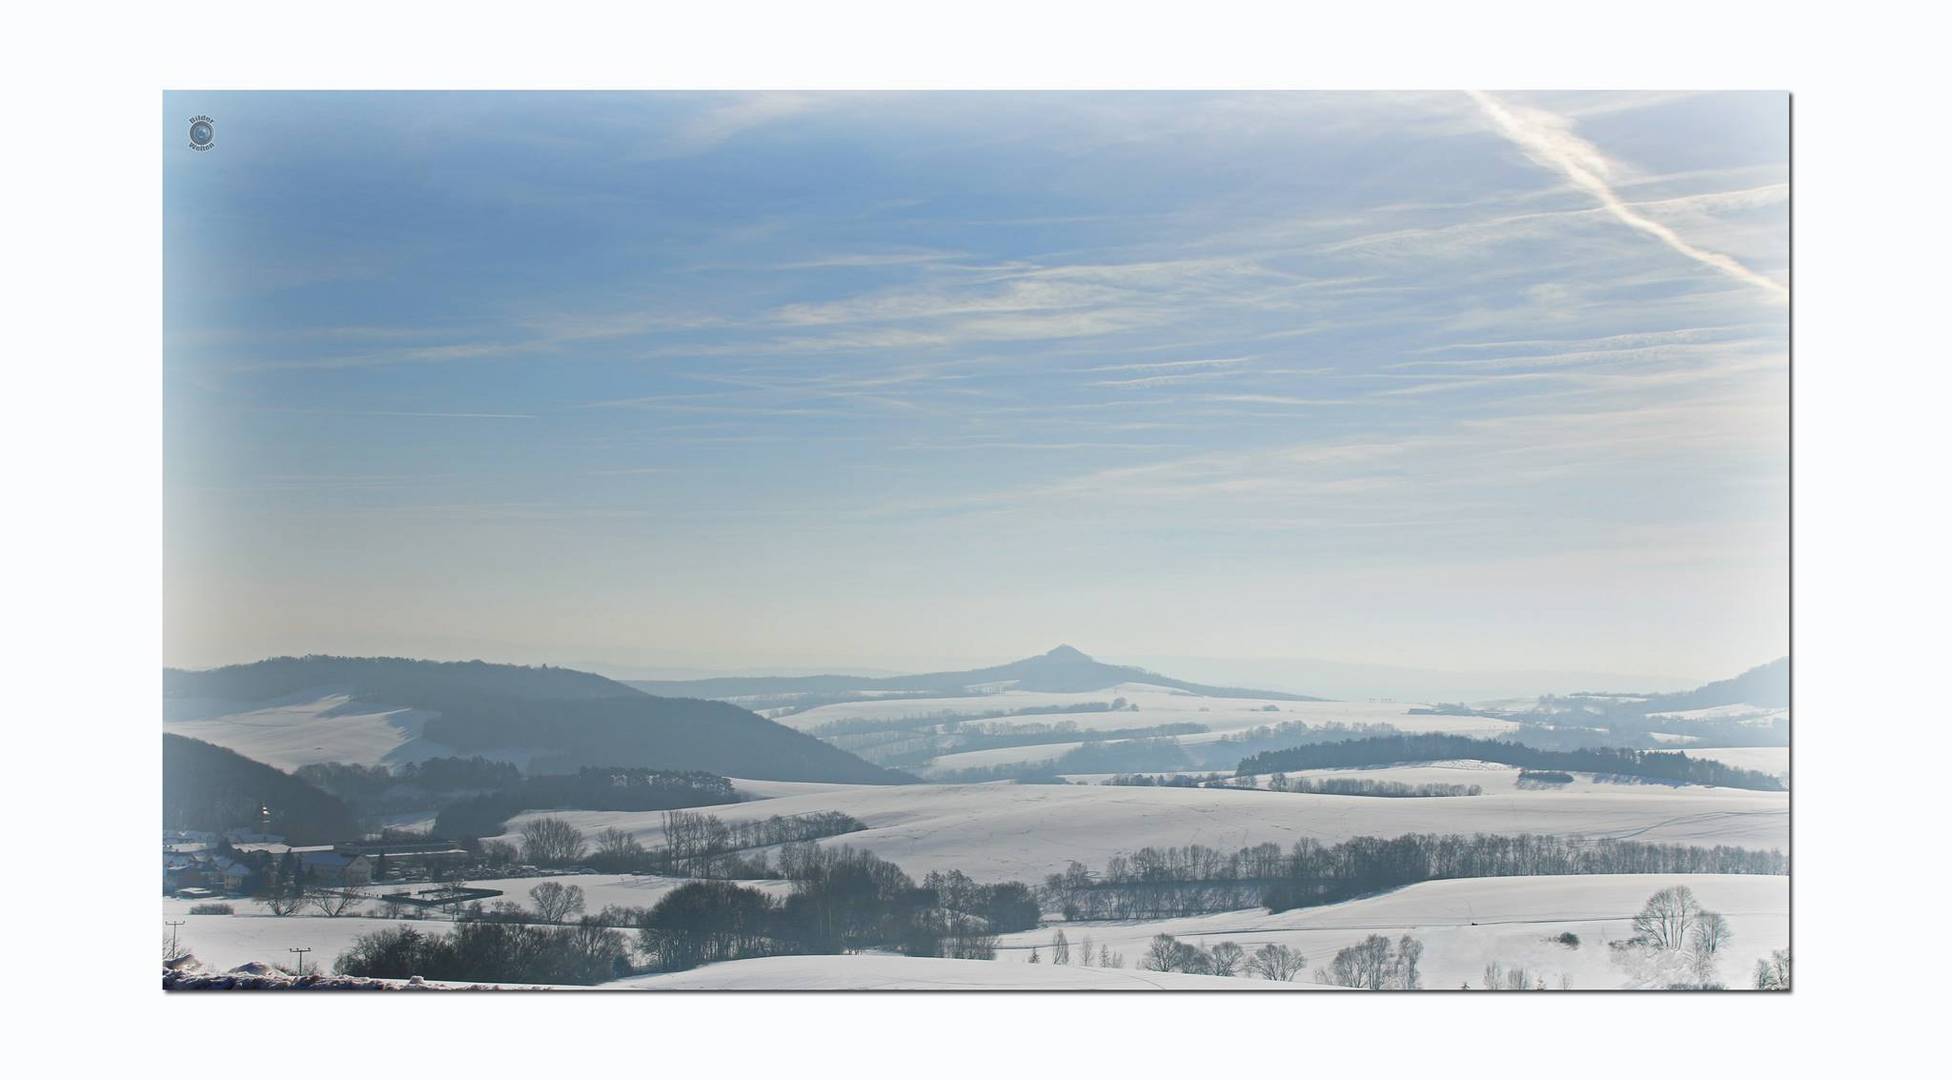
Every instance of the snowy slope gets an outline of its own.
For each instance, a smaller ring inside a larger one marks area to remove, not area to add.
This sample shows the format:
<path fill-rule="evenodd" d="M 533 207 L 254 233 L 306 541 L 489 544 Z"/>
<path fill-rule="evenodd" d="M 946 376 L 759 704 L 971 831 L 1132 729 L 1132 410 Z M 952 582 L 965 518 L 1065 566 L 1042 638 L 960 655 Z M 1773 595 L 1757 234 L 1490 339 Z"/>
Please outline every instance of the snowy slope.
<path fill-rule="evenodd" d="M 267 707 L 228 706 L 210 702 L 195 703 L 204 707 L 167 709 L 163 731 L 226 747 L 250 759 L 288 771 L 309 764 L 332 762 L 393 765 L 452 754 L 452 750 L 420 738 L 423 725 L 435 714 L 420 710 L 351 704 L 349 695 L 324 691 Z"/>
<path fill-rule="evenodd" d="M 1774 775 L 1788 782 L 1790 769 L 1790 747 L 1698 747 L 1690 745 L 1685 748 L 1685 753 L 1690 757 L 1717 761 L 1733 767 L 1757 770 Z"/>
<path fill-rule="evenodd" d="M 820 842 L 867 848 L 918 877 L 932 870 L 960 869 L 978 880 L 1040 880 L 1074 860 L 1100 867 L 1111 855 L 1150 845 L 1202 844 L 1227 849 L 1269 840 L 1285 846 L 1300 836 L 1330 842 L 1361 835 L 1396 836 L 1414 832 L 1538 833 L 1788 850 L 1788 795 L 1720 788 L 1595 785 L 1580 791 L 1516 791 L 1457 798 L 1383 798 L 1240 791 L 1065 785 L 832 785 L 825 790 L 706 809 L 729 821 L 828 810 L 850 813 L 870 828 Z M 648 844 L 660 843 L 662 812 L 552 811 L 589 834 L 612 826 L 632 833 Z M 510 835 L 533 815 L 526 813 L 509 823 Z"/>
<path fill-rule="evenodd" d="M 1464 982 L 1481 987 L 1483 967 L 1492 962 L 1535 969 L 1556 986 L 1560 975 L 1570 976 L 1574 989 L 1618 988 L 1626 981 L 1605 943 L 1632 936 L 1630 921 L 1651 893 L 1671 885 L 1687 885 L 1705 907 L 1726 915 L 1734 935 L 1720 973 L 1731 987 L 1746 987 L 1756 959 L 1789 945 L 1789 885 L 1787 877 L 1724 875 L 1594 875 L 1492 878 L 1426 882 L 1373 897 L 1275 914 L 1255 909 L 1151 922 L 1079 923 L 1063 927 L 1075 954 L 1086 937 L 1125 955 L 1128 966 L 1137 963 L 1155 934 L 1163 933 L 1208 947 L 1231 940 L 1249 951 L 1270 942 L 1298 949 L 1308 958 L 1310 971 L 1331 961 L 1335 952 L 1373 933 L 1395 938 L 1410 932 L 1426 945 L 1421 963 L 1426 987 L 1454 989 Z M 1025 958 L 1034 946 L 1048 962 L 1054 927 L 1002 936 L 998 962 Z M 1582 944 L 1572 949 L 1551 940 L 1565 931 L 1577 934 Z"/>

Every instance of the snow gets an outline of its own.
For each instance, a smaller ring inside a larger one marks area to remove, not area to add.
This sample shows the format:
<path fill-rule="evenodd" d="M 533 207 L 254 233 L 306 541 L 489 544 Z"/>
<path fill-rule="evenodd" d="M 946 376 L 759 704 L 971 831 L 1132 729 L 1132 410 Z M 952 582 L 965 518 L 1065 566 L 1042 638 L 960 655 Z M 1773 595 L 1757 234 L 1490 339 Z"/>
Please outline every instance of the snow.
<path fill-rule="evenodd" d="M 1296 990 L 1323 988 L 1303 983 L 1273 983 L 1257 979 L 1228 978 L 1135 970 L 1130 956 L 1125 969 L 1103 969 L 1055 964 L 909 957 L 879 954 L 769 957 L 726 962 L 675 973 L 638 976 L 603 985 L 603 989 L 686 990 Z"/>
<path fill-rule="evenodd" d="M 1788 708 L 1759 706 L 1739 703 L 1688 710 L 1658 712 L 1648 714 L 1649 718 L 1689 720 L 1733 720 L 1763 724 L 1769 723 L 1779 718 L 1787 718 L 1789 712 Z"/>
<path fill-rule="evenodd" d="M 266 913 L 260 905 L 248 900 L 230 900 L 238 915 L 187 915 L 188 902 L 164 900 L 164 920 L 182 920 L 184 924 L 177 929 L 179 942 L 207 969 L 223 971 L 253 961 L 291 966 L 298 959 L 286 950 L 303 946 L 313 950 L 305 955 L 306 970 L 329 970 L 337 956 L 351 946 L 359 936 L 398 926 L 410 926 L 430 934 L 446 934 L 449 922 L 432 920 L 397 920 L 346 915 L 338 918 L 296 915 L 279 918 Z"/>
<path fill-rule="evenodd" d="M 832 810 L 853 815 L 870 828 L 819 842 L 868 849 L 918 877 L 935 870 L 959 869 L 980 881 L 1039 880 L 1075 859 L 1096 868 L 1112 856 L 1142 847 L 1197 843 L 1228 850 L 1268 840 L 1285 846 L 1303 836 L 1330 843 L 1361 835 L 1393 837 L 1413 832 L 1543 834 L 1786 850 L 1788 843 L 1788 793 L 1718 788 L 1620 784 L 1575 785 L 1579 790 L 1517 790 L 1454 798 L 1385 798 L 1220 790 L 1000 783 L 967 785 L 831 785 L 816 793 L 787 795 L 746 803 L 700 809 L 729 821 Z M 648 845 L 661 842 L 663 812 L 563 811 L 519 815 L 508 827 L 507 842 L 531 816 L 559 816 L 591 835 L 611 826 L 632 833 Z"/>
<path fill-rule="evenodd" d="M 803 731 L 840 720 L 922 717 L 945 713 L 969 717 L 1000 711 L 1110 703 L 1121 696 L 1139 708 L 1113 711 L 1039 714 L 984 719 L 981 723 L 1003 727 L 1073 723 L 1081 731 L 1097 731 L 1175 723 L 1202 723 L 1216 735 L 1297 720 L 1307 724 L 1387 724 L 1405 732 L 1436 732 L 1485 736 L 1507 733 L 1518 725 L 1489 717 L 1408 714 L 1412 704 L 1371 702 L 1302 702 L 1273 699 L 1208 697 L 1141 683 L 1129 683 L 1084 693 L 1062 693 L 1012 690 L 977 696 L 857 701 L 832 704 L 777 718 L 778 723 Z"/>
<path fill-rule="evenodd" d="M 438 714 L 426 711 L 353 702 L 347 694 L 320 691 L 316 696 L 305 694 L 268 707 L 227 709 L 222 704 L 200 703 L 204 707 L 175 709 L 166 713 L 163 731 L 226 747 L 249 758 L 288 771 L 310 764 L 340 762 L 368 765 L 402 763 L 452 754 L 448 748 L 419 738 L 426 721 Z"/>
<path fill-rule="evenodd" d="M 829 782 L 758 780 L 732 778 L 731 782 L 735 792 L 744 797 L 755 799 L 767 799 L 852 790 L 856 785 Z M 707 812 L 711 812 L 710 808 L 704 808 Z"/>
<path fill-rule="evenodd" d="M 1755 961 L 1789 945 L 1789 878 L 1780 876 L 1710 875 L 1596 875 L 1487 878 L 1426 882 L 1367 898 L 1274 914 L 1258 908 L 1200 916 L 1144 922 L 1078 923 L 1062 926 L 1075 955 L 1086 938 L 1124 954 L 1128 968 L 1139 962 L 1154 935 L 1161 933 L 1207 947 L 1231 940 L 1250 952 L 1269 941 L 1302 951 L 1311 972 L 1330 963 L 1335 952 L 1373 933 L 1395 938 L 1409 932 L 1425 945 L 1421 966 L 1426 988 L 1455 989 L 1465 982 L 1481 987 L 1485 965 L 1494 962 L 1541 972 L 1554 987 L 1563 973 L 1576 989 L 1618 988 L 1627 983 L 1606 942 L 1632 937 L 1630 919 L 1654 891 L 1676 884 L 1690 888 L 1704 907 L 1726 915 L 1734 934 L 1719 973 L 1730 987 L 1748 987 Z M 1034 946 L 1048 963 L 1054 926 L 1001 936 L 998 962 L 1024 958 Z M 1578 935 L 1581 945 L 1572 949 L 1551 940 L 1566 931 Z"/>
<path fill-rule="evenodd" d="M 391 832 L 404 832 L 431 833 L 438 815 L 436 811 L 424 810 L 384 815 L 380 821 L 382 828 Z"/>
<path fill-rule="evenodd" d="M 1776 747 L 1704 747 L 1688 746 L 1684 752 L 1690 757 L 1717 761 L 1732 767 L 1757 770 L 1779 777 L 1788 783 L 1790 770 L 1790 748 L 1786 746 Z"/>
<path fill-rule="evenodd" d="M 1672 795 L 1699 790 L 1697 786 L 1672 785 L 1638 778 L 1586 772 L 1569 773 L 1574 779 L 1565 784 L 1519 786 L 1520 767 L 1476 760 L 1453 760 L 1372 767 L 1329 768 L 1291 771 L 1284 774 L 1291 778 L 1373 780 L 1415 785 L 1423 784 L 1478 785 L 1485 795 L 1522 792 L 1545 797 L 1575 792 L 1626 795 Z M 1255 776 L 1256 786 L 1267 787 L 1272 774 Z"/>

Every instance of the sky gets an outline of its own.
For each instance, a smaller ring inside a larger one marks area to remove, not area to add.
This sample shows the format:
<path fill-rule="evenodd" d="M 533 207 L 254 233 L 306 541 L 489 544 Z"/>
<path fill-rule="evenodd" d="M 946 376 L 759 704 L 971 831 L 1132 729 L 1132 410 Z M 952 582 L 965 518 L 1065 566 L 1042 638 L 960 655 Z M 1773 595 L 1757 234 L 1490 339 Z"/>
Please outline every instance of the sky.
<path fill-rule="evenodd" d="M 484 659 L 640 670 L 932 669 L 1000 662 L 1068 643 L 1109 661 L 1170 656 L 1272 664 L 1301 657 L 1403 669 L 1607 672 L 1682 683 L 1726 676 L 1788 652 L 1788 97 L 1771 93 L 1313 93 L 323 94 L 174 92 L 164 95 L 164 663 L 196 667 L 311 652 Z M 194 116 L 213 120 L 214 146 L 190 148 Z"/>

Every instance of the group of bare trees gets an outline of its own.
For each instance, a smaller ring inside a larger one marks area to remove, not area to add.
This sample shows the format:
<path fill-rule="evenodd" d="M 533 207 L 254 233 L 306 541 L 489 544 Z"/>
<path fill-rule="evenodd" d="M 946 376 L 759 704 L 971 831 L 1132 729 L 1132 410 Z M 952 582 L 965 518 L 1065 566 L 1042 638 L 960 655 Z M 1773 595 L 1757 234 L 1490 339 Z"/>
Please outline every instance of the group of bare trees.
<path fill-rule="evenodd" d="M 1053 964 L 1074 964 L 1081 967 L 1098 967 L 1112 969 L 1124 968 L 1125 958 L 1122 953 L 1113 952 L 1108 945 L 1100 944 L 1094 949 L 1093 939 L 1086 935 L 1074 949 L 1064 930 L 1060 929 L 1053 934 L 1051 945 L 1051 955 Z M 1027 959 L 1032 963 L 1041 962 L 1041 955 L 1038 949 L 1033 947 Z"/>
<path fill-rule="evenodd" d="M 365 892 L 354 888 L 332 888 L 295 882 L 286 886 L 270 888 L 258 901 L 272 915 L 282 917 L 290 916 L 302 910 L 309 910 L 321 916 L 335 918 L 345 915 L 370 898 Z"/>
<path fill-rule="evenodd" d="M 1422 942 L 1407 933 L 1394 943 L 1384 936 L 1372 933 L 1356 944 L 1338 951 L 1330 967 L 1316 969 L 1315 978 L 1318 983 L 1368 990 L 1421 990 L 1420 960 L 1423 952 Z"/>
<path fill-rule="evenodd" d="M 1787 991 L 1791 989 L 1791 959 L 1789 949 L 1773 950 L 1769 957 L 1757 961 L 1754 976 L 1754 986 L 1756 990 Z"/>
<path fill-rule="evenodd" d="M 1481 785 L 1438 783 L 1413 784 L 1364 778 L 1326 777 L 1322 778 L 1292 777 L 1277 772 L 1269 779 L 1268 790 L 1280 792 L 1395 798 L 1464 797 L 1482 795 Z"/>
<path fill-rule="evenodd" d="M 1553 989 L 1572 990 L 1571 976 L 1561 973 L 1554 986 L 1542 972 L 1532 971 L 1520 965 L 1507 969 L 1500 962 L 1494 961 L 1484 969 L 1484 989 L 1498 991 L 1543 991 Z M 1472 989 L 1467 982 L 1462 989 Z"/>
<path fill-rule="evenodd" d="M 1634 985 L 1673 989 L 1721 989 L 1719 964 L 1732 936 L 1727 919 L 1721 914 L 1705 909 L 1687 886 L 1672 886 L 1653 893 L 1632 921 L 1634 936 L 1612 944 L 1616 962 L 1625 968 Z"/>
<path fill-rule="evenodd" d="M 859 820 L 835 811 L 729 822 L 708 813 L 674 810 L 665 813 L 662 845 L 647 848 L 634 834 L 612 827 L 597 834 L 594 847 L 582 832 L 562 818 L 547 816 L 528 819 L 519 830 L 521 860 L 539 867 L 562 867 L 585 864 L 606 872 L 657 872 L 712 879 L 769 877 L 773 872 L 763 851 L 752 857 L 741 857 L 740 852 L 805 843 L 866 828 Z"/>
<path fill-rule="evenodd" d="M 1227 941 L 1208 948 L 1180 941 L 1170 935 L 1160 934 L 1154 937 L 1139 966 L 1144 970 L 1223 976 L 1256 977 L 1272 981 L 1290 981 L 1306 967 L 1306 957 L 1287 946 L 1266 943 L 1250 954 L 1238 943 Z"/>

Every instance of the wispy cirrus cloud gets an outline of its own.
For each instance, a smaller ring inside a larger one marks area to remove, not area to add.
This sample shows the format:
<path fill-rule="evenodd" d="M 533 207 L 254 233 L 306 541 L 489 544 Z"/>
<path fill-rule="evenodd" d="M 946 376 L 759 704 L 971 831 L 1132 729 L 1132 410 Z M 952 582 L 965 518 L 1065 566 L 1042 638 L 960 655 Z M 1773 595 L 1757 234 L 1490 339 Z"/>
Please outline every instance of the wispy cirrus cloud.
<path fill-rule="evenodd" d="M 1507 104 L 1482 91 L 1467 91 L 1500 133 L 1520 147 L 1533 161 L 1560 172 L 1568 181 L 1598 198 L 1602 207 L 1622 223 L 1654 237 L 1681 254 L 1778 297 L 1788 298 L 1788 287 L 1741 264 L 1731 256 L 1699 247 L 1667 226 L 1649 218 L 1622 200 L 1608 181 L 1612 165 L 1597 146 L 1573 133 L 1569 122 L 1553 113 Z"/>

